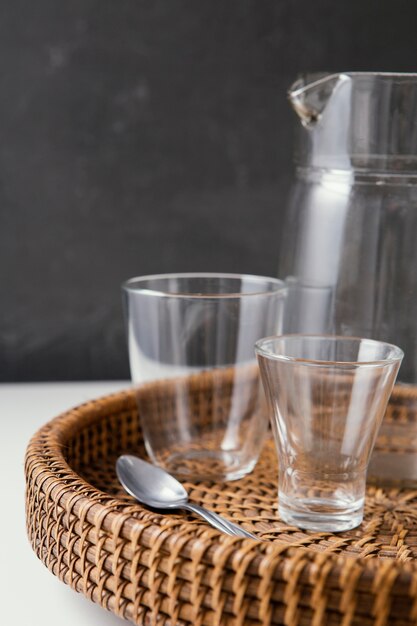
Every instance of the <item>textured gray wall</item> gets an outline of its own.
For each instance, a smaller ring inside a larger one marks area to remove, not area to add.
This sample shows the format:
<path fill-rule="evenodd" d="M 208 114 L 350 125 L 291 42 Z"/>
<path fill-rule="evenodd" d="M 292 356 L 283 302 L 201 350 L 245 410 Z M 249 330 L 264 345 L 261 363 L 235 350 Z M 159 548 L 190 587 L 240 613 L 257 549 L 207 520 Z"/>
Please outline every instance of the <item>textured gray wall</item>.
<path fill-rule="evenodd" d="M 0 380 L 96 379 L 129 376 L 119 290 L 120 281 L 133 275 L 171 271 L 230 271 L 275 274 L 286 195 L 291 180 L 292 118 L 284 92 L 300 70 L 415 70 L 416 3 L 363 1 L 161 0 L 63 0 L 3 0 L 0 7 L 0 283 L 2 292 L 0 326 Z"/>

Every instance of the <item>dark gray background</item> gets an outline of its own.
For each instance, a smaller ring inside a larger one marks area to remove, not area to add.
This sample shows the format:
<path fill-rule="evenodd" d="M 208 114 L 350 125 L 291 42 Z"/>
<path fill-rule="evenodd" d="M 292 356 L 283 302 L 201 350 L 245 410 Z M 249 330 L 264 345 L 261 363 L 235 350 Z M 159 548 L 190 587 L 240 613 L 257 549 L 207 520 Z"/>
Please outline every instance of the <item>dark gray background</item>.
<path fill-rule="evenodd" d="M 286 100 L 286 89 L 300 70 L 369 70 L 416 71 L 416 2 L 308 0 L 299 1 L 225 0 L 112 0 L 3 0 L 0 6 L 0 234 L 1 266 L 0 381 L 121 378 L 129 377 L 119 287 L 122 280 L 133 275 L 173 271 L 218 271 L 275 274 L 287 194 L 291 179 L 292 127 L 294 119 Z"/>

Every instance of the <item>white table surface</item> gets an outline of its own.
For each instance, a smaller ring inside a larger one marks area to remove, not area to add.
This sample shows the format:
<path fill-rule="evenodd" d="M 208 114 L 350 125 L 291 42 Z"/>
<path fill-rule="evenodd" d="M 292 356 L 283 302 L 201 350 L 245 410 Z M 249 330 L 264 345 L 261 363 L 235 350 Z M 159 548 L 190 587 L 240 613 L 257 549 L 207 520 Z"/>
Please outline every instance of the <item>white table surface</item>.
<path fill-rule="evenodd" d="M 61 412 L 88 400 L 129 387 L 129 381 L 95 382 L 21 384 L 0 384 L 0 420 L 1 498 L 0 535 L 1 541 L 0 590 L 1 612 L 0 623 L 4 626 L 93 626 L 124 626 L 128 623 L 89 601 L 53 576 L 35 555 L 26 536 L 24 504 L 24 454 L 30 438 L 38 428 Z"/>

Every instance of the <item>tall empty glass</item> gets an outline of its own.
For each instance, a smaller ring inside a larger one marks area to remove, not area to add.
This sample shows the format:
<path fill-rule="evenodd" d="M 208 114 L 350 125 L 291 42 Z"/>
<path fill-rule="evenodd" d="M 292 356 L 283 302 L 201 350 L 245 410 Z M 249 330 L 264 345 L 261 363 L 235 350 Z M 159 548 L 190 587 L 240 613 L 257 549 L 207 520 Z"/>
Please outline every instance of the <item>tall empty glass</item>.
<path fill-rule="evenodd" d="M 262 339 L 255 344 L 263 383 L 269 403 L 272 427 L 278 451 L 279 469 L 279 514 L 286 523 L 313 530 L 337 532 L 354 528 L 362 522 L 365 493 L 366 474 L 370 456 L 403 355 L 403 351 L 394 345 L 367 339 L 321 335 L 285 335 Z"/>
<path fill-rule="evenodd" d="M 266 334 L 280 332 L 286 291 L 285 284 L 274 278 L 243 275 L 211 274 L 170 274 L 135 278 L 126 282 L 123 287 L 128 336 L 131 373 L 136 393 L 146 449 L 153 461 L 181 478 L 226 480 L 237 479 L 252 470 L 258 458 L 268 425 L 267 412 L 261 402 L 258 367 L 253 349 L 255 341 Z"/>

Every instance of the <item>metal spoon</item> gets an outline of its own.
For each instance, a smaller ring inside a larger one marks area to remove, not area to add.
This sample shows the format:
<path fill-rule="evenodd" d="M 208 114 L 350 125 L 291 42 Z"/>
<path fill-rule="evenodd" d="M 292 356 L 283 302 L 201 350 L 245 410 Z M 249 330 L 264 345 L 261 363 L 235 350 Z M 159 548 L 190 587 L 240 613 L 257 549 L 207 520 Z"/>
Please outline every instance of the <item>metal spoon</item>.
<path fill-rule="evenodd" d="M 116 461 L 116 472 L 119 480 L 126 491 L 140 502 L 155 509 L 184 509 L 200 516 L 218 530 L 230 535 L 249 538 L 258 540 L 256 536 L 214 513 L 188 501 L 188 493 L 180 482 L 161 468 L 151 464 L 131 455 L 122 455 Z"/>

